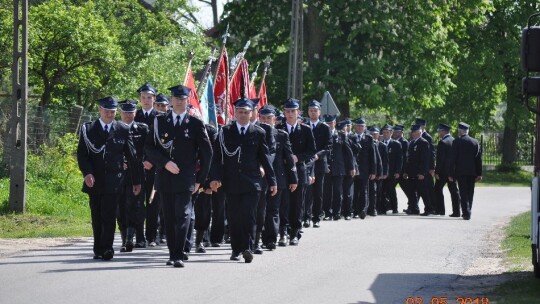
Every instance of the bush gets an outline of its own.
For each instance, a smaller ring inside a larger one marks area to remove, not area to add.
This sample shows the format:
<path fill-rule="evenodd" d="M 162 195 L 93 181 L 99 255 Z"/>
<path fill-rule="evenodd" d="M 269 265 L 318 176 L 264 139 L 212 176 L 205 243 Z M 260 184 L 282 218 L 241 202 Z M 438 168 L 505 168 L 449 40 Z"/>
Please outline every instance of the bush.
<path fill-rule="evenodd" d="M 496 168 L 497 171 L 502 172 L 515 173 L 520 171 L 521 169 L 521 168 L 518 164 L 514 163 L 507 164 L 503 163 L 500 164 L 496 166 Z"/>

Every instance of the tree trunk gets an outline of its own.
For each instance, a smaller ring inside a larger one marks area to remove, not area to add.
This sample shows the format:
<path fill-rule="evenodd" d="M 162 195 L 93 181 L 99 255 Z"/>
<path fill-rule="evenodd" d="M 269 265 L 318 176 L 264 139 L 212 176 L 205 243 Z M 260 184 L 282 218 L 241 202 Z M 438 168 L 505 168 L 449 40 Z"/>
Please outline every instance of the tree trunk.
<path fill-rule="evenodd" d="M 518 125 L 520 118 L 523 107 L 520 96 L 521 88 L 521 81 L 517 72 L 510 64 L 506 63 L 504 69 L 504 76 L 507 93 L 506 92 L 507 108 L 504 114 L 504 123 L 503 146 L 502 164 L 507 165 L 511 165 L 517 158 L 517 145 Z"/>
<path fill-rule="evenodd" d="M 517 132 L 516 128 L 512 128 L 509 126 L 505 126 L 503 135 L 502 160 L 502 164 L 509 165 L 513 163 L 516 159 L 517 155 Z"/>
<path fill-rule="evenodd" d="M 211 4 L 213 16 L 213 26 L 215 27 L 217 26 L 219 22 L 218 15 L 218 11 L 217 0 L 211 0 Z"/>

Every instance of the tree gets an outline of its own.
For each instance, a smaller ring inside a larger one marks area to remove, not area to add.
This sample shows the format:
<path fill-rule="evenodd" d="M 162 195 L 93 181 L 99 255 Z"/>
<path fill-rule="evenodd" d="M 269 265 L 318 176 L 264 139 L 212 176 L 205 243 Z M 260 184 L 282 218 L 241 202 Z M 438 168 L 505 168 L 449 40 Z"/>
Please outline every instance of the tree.
<path fill-rule="evenodd" d="M 356 109 L 381 111 L 396 119 L 408 117 L 422 109 L 440 107 L 454 85 L 452 79 L 457 71 L 453 61 L 460 55 L 457 40 L 466 33 L 468 27 L 481 23 L 484 19 L 484 12 L 490 8 L 489 2 L 484 0 L 454 1 L 407 2 L 390 0 L 373 2 L 338 0 L 327 2 L 321 0 L 305 2 L 304 32 L 305 36 L 305 99 L 319 98 L 324 90 L 330 90 L 345 116 L 363 114 Z M 286 2 L 277 3 L 259 0 L 255 1 L 233 1 L 225 6 L 225 17 L 221 24 L 230 24 L 234 36 L 240 41 L 252 37 L 256 43 L 252 45 L 254 49 L 249 51 L 249 56 L 259 61 L 270 52 L 275 59 L 272 69 L 279 71 L 279 75 L 286 75 L 290 18 L 290 4 Z M 268 84 L 270 99 L 283 100 L 286 78 Z M 267 81 L 274 81 L 272 76 Z"/>

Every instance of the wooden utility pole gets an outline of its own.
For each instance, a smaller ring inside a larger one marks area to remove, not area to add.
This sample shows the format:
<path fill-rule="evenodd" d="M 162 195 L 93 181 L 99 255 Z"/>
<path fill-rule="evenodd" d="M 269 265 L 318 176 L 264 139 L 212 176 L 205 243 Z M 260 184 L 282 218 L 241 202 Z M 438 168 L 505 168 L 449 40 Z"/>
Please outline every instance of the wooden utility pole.
<path fill-rule="evenodd" d="M 295 98 L 301 101 L 303 96 L 303 0 L 293 0 L 292 3 L 291 26 L 291 37 L 289 53 L 289 67 L 288 82 L 287 97 Z"/>
<path fill-rule="evenodd" d="M 13 47 L 12 82 L 12 110 L 9 139 L 7 143 L 10 147 L 11 154 L 9 167 L 10 171 L 10 191 L 9 204 L 10 210 L 17 212 L 24 212 L 26 199 L 26 170 L 27 148 L 27 113 L 28 91 L 28 60 L 27 56 L 28 50 L 28 0 L 14 0 L 13 22 L 14 26 Z"/>

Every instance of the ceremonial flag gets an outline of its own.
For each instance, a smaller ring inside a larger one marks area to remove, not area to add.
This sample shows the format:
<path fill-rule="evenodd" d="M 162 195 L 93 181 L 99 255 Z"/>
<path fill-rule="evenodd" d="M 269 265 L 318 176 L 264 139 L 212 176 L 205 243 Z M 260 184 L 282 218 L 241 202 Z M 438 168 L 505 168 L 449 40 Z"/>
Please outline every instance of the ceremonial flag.
<path fill-rule="evenodd" d="M 191 89 L 190 95 L 189 98 L 189 103 L 191 106 L 190 115 L 194 115 L 194 116 L 202 119 L 201 107 L 200 106 L 199 98 L 198 98 L 195 84 L 195 80 L 191 69 L 191 66 L 189 66 L 186 75 L 184 83 L 184 87 L 185 86 Z"/>
<path fill-rule="evenodd" d="M 248 96 L 250 99 L 257 98 L 257 95 L 254 83 L 254 81 L 250 82 L 249 88 L 249 92 Z"/>
<path fill-rule="evenodd" d="M 259 101 L 259 107 L 261 108 L 266 105 L 268 104 L 268 102 L 266 90 L 265 80 L 263 77 L 261 84 L 259 92 L 259 97 L 258 95 Z"/>
<path fill-rule="evenodd" d="M 214 99 L 216 107 L 217 122 L 221 125 L 225 125 L 227 121 L 226 112 L 228 101 L 227 95 L 228 81 L 228 58 L 226 48 L 223 48 L 223 50 L 219 60 L 214 89 Z"/>
<path fill-rule="evenodd" d="M 213 90 L 214 92 L 213 83 L 213 79 L 211 75 L 210 76 L 209 74 L 207 83 L 203 96 L 203 100 L 206 100 L 207 106 L 207 112 L 206 123 L 209 123 L 216 127 L 218 126 L 216 115 L 216 108 Z M 203 116 L 204 114 L 204 108 L 203 110 Z"/>
<path fill-rule="evenodd" d="M 231 79 L 230 88 L 230 104 L 229 111 L 231 118 L 234 113 L 234 108 L 232 105 L 233 102 L 241 98 L 248 98 L 250 80 L 249 77 L 248 67 L 248 63 L 246 59 L 242 58 L 239 63 Z"/>

